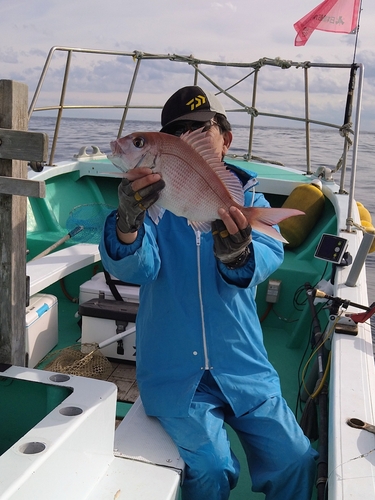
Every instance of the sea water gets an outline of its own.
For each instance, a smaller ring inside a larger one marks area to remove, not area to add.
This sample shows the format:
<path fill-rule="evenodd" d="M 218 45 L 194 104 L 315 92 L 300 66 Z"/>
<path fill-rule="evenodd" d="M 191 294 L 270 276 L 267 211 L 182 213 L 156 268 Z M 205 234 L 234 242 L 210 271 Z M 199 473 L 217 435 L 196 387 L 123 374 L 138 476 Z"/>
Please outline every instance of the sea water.
<path fill-rule="evenodd" d="M 82 146 L 98 146 L 103 153 L 110 153 L 109 142 L 117 138 L 119 122 L 115 120 L 63 118 L 60 129 L 58 144 L 53 162 L 70 159 L 76 154 Z M 253 143 L 252 155 L 272 161 L 282 162 L 286 167 L 292 167 L 306 172 L 306 153 L 303 129 L 291 128 L 261 127 L 255 131 Z M 362 203 L 370 212 L 375 220 L 375 200 L 372 176 L 372 171 L 375 167 L 375 134 L 370 132 L 361 132 L 359 138 L 355 198 Z M 343 141 L 337 130 L 316 128 L 311 130 L 311 169 L 314 173 L 319 166 L 326 166 L 331 169 L 335 168 L 342 154 Z M 248 127 L 233 125 L 233 131 L 234 139 L 229 153 L 240 155 L 246 153 L 248 146 Z M 28 130 L 46 132 L 51 140 L 54 132 L 55 119 L 46 117 L 32 116 Z M 375 253 L 367 256 L 367 278 L 369 303 L 375 302 Z M 158 131 L 158 123 L 145 121 L 128 121 L 122 135 L 137 131 Z M 346 188 L 348 189 L 349 177 L 351 173 L 351 150 L 349 150 Z M 340 182 L 340 171 L 334 175 L 336 182 Z"/>

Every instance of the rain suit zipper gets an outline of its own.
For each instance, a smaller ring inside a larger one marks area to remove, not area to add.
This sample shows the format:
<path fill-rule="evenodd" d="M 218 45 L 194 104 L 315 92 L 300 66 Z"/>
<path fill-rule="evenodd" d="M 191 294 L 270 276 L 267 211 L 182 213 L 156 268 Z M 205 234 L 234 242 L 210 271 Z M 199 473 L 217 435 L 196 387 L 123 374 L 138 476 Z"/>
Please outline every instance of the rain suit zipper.
<path fill-rule="evenodd" d="M 209 370 L 210 368 L 207 345 L 205 328 L 204 313 L 202 296 L 201 275 L 201 265 L 200 254 L 201 234 L 200 230 L 195 232 L 196 236 L 197 258 L 198 284 L 198 294 L 200 307 L 202 330 L 202 336 L 204 356 L 205 365 L 201 369 Z"/>

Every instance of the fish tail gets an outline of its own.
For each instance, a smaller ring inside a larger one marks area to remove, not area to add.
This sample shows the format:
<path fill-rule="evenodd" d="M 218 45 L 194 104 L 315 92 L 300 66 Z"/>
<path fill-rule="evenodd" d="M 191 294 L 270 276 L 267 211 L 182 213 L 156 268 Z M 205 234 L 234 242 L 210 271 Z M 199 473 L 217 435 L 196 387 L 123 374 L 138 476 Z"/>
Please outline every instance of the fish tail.
<path fill-rule="evenodd" d="M 271 226 L 278 224 L 281 221 L 292 216 L 303 215 L 305 213 L 297 209 L 281 208 L 251 207 L 241 209 L 253 229 L 263 233 L 279 241 L 286 243 L 288 243 L 278 231 Z"/>

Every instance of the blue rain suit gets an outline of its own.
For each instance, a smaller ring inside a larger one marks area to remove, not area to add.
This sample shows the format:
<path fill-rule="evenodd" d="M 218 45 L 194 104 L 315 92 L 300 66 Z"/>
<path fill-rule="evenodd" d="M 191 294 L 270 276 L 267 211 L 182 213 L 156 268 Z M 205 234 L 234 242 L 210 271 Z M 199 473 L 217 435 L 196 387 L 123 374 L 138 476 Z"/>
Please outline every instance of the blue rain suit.
<path fill-rule="evenodd" d="M 120 280 L 140 285 L 140 304 L 137 319 L 137 379 L 143 404 L 148 415 L 156 416 L 175 442 L 187 466 L 182 492 L 183 500 L 223 500 L 229 498 L 229 492 L 236 484 L 239 472 L 238 462 L 231 452 L 223 425 L 224 420 L 237 431 L 246 453 L 254 490 L 266 492 L 267 500 L 310 499 L 315 467 L 313 451 L 281 395 L 279 377 L 267 357 L 255 303 L 256 286 L 268 278 L 283 262 L 283 247 L 281 242 L 254 230 L 250 247 L 251 257 L 244 267 L 231 271 L 214 257 L 212 234 L 195 232 L 186 219 L 166 211 L 157 225 L 147 215 L 134 243 L 127 245 L 120 242 L 116 234 L 116 214 L 112 213 L 107 219 L 100 248 L 103 265 L 108 272 Z M 269 206 L 263 195 L 245 192 L 245 205 Z"/>

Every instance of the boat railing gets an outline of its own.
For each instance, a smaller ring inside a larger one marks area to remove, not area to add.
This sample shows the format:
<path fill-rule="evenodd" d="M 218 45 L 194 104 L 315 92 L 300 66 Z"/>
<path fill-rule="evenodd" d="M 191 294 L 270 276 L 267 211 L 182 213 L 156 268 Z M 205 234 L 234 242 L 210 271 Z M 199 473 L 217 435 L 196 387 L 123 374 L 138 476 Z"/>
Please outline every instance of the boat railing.
<path fill-rule="evenodd" d="M 112 51 L 55 46 L 50 50 L 29 108 L 29 119 L 34 112 L 56 110 L 57 114 L 48 165 L 53 165 L 55 153 L 63 112 L 67 110 L 104 109 L 122 109 L 122 114 L 117 137 L 121 137 L 129 110 L 134 109 L 162 109 L 162 104 L 147 104 L 137 105 L 133 103 L 133 96 L 137 85 L 140 66 L 142 62 L 166 60 L 178 64 L 184 64 L 192 70 L 192 81 L 183 84 L 198 84 L 198 79 L 208 81 L 216 90 L 216 94 L 225 96 L 234 107 L 226 107 L 227 113 L 245 113 L 250 117 L 249 125 L 248 148 L 244 158 L 250 160 L 252 156 L 255 125 L 258 117 L 275 118 L 304 124 L 306 159 L 306 174 L 311 175 L 310 131 L 311 125 L 321 126 L 336 129 L 343 139 L 342 154 L 338 160 L 335 171 L 341 169 L 340 192 L 345 192 L 344 188 L 348 148 L 352 145 L 352 164 L 350 185 L 353 189 L 356 169 L 359 123 L 359 115 L 362 95 L 363 77 L 363 66 L 359 64 L 341 64 L 302 62 L 295 62 L 288 60 L 263 58 L 253 62 L 238 62 L 210 61 L 188 56 L 172 54 L 154 54 L 138 51 L 130 52 Z M 66 95 L 72 64 L 73 54 L 89 54 L 97 56 L 114 56 L 118 58 L 126 58 L 133 61 L 130 77 L 130 84 L 123 103 L 117 104 L 66 104 Z M 288 70 L 292 68 L 303 71 L 304 112 L 302 116 L 282 114 L 263 109 L 258 104 L 258 89 L 262 87 L 259 78 L 265 67 L 281 68 L 279 70 Z M 313 119 L 310 115 L 310 103 L 309 74 L 317 68 L 335 69 L 350 72 L 345 113 L 343 123 L 333 123 Z M 66 61 L 63 67 L 64 74 L 58 103 L 36 107 L 42 88 L 53 59 L 57 52 L 66 53 Z M 213 67 L 226 68 L 229 72 L 233 68 L 243 69 L 244 74 L 239 78 L 235 75 L 231 84 L 222 84 L 217 77 L 210 76 L 208 70 Z M 242 94 L 238 93 L 238 88 L 245 82 L 250 84 Z M 354 126 L 352 122 L 352 109 L 355 105 Z M 357 72 L 359 75 L 357 89 L 355 84 Z M 182 67 L 176 67 L 177 73 Z M 355 93 L 357 98 L 354 103 Z"/>

